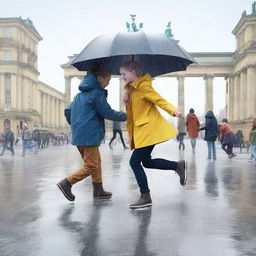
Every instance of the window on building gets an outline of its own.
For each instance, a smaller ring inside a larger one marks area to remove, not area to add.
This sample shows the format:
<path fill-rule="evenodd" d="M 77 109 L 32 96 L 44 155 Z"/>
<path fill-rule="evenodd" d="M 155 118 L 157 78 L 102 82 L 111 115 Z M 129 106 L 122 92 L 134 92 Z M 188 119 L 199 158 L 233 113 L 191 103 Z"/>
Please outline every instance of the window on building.
<path fill-rule="evenodd" d="M 3 38 L 10 38 L 11 36 L 11 29 L 8 27 L 4 27 L 3 30 Z"/>
<path fill-rule="evenodd" d="M 11 52 L 8 50 L 3 50 L 3 61 L 10 61 L 11 59 Z"/>
<path fill-rule="evenodd" d="M 5 75 L 5 105 L 11 105 L 11 74 L 7 73 Z"/>

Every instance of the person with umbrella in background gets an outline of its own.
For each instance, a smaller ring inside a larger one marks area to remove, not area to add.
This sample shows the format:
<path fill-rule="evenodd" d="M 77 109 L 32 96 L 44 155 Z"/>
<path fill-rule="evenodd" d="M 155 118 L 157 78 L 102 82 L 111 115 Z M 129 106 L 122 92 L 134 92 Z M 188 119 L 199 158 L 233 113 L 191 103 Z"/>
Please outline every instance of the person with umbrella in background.
<path fill-rule="evenodd" d="M 67 199 L 71 201 L 75 201 L 75 197 L 71 190 L 73 185 L 89 176 L 92 176 L 93 190 L 93 197 L 96 199 L 108 199 L 112 197 L 112 192 L 107 192 L 103 189 L 102 180 L 101 161 L 99 149 L 100 144 L 105 135 L 105 129 L 104 118 L 116 121 L 126 121 L 126 114 L 124 113 L 113 110 L 107 102 L 107 91 L 104 89 L 109 83 L 111 75 L 107 67 L 102 62 L 94 62 L 88 72 L 83 81 L 80 83 L 79 88 L 80 92 L 74 97 L 73 101 L 65 110 L 65 115 L 68 122 L 71 126 L 72 132 L 72 144 L 77 146 L 78 150 L 83 158 L 84 164 L 82 167 L 59 182 L 57 185 Z"/>
<path fill-rule="evenodd" d="M 157 106 L 161 108 L 171 115 L 177 117 L 182 115 L 177 109 L 158 94 L 152 87 L 152 77 L 148 74 L 143 74 L 141 65 L 137 62 L 133 61 L 129 61 L 122 64 L 120 68 L 120 73 L 122 78 L 125 82 L 126 93 L 124 99 L 127 109 L 127 129 L 129 137 L 130 147 L 133 151 L 130 160 L 130 164 L 140 189 L 141 195 L 138 201 L 130 205 L 130 208 L 133 209 L 151 206 L 152 202 L 146 175 L 142 165 L 147 168 L 167 170 L 173 170 L 180 176 L 180 184 L 184 186 L 187 179 L 186 164 L 185 159 L 177 162 L 158 158 L 159 159 L 152 159 L 151 154 L 155 145 L 173 138 L 177 133 L 176 129 L 169 124 L 167 120 L 164 119 L 158 110 Z"/>

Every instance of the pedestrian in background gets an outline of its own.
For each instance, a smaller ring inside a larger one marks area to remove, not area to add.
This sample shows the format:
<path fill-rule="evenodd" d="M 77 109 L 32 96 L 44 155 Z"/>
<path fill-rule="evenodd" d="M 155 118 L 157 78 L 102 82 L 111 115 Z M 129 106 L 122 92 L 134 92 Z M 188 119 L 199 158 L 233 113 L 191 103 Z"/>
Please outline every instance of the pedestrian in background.
<path fill-rule="evenodd" d="M 14 157 L 14 150 L 13 146 L 14 142 L 14 134 L 11 130 L 10 128 L 6 128 L 6 131 L 3 136 L 3 148 L 1 153 L 0 156 L 4 155 L 4 154 L 6 150 L 6 149 L 10 151 L 11 151 L 11 152 Z"/>
<path fill-rule="evenodd" d="M 22 138 L 23 144 L 22 142 L 23 147 L 22 152 L 22 156 L 25 157 L 26 151 L 27 149 L 31 149 L 32 147 L 32 134 L 28 127 L 28 126 L 25 122 L 24 124 L 22 134 Z"/>
<path fill-rule="evenodd" d="M 219 139 L 222 145 L 222 149 L 225 151 L 228 156 L 229 159 L 231 159 L 235 157 L 237 155 L 233 153 L 233 146 L 235 142 L 235 137 L 229 124 L 228 125 L 228 121 L 225 117 L 223 120 L 222 118 L 222 122 L 219 126 Z"/>
<path fill-rule="evenodd" d="M 111 150 L 113 149 L 112 145 L 111 145 L 114 140 L 115 140 L 117 132 L 119 135 L 124 149 L 128 149 L 128 148 L 125 144 L 123 137 L 122 130 L 120 126 L 120 122 L 118 121 L 113 121 L 113 136 L 110 141 L 109 144 L 109 146 Z"/>
<path fill-rule="evenodd" d="M 205 135 L 204 139 L 207 143 L 208 149 L 208 158 L 210 161 L 211 157 L 213 160 L 216 160 L 216 153 L 215 142 L 218 136 L 218 124 L 213 112 L 212 111 L 208 111 L 205 116 L 205 125 L 199 129 L 201 130 L 205 130 Z"/>
<path fill-rule="evenodd" d="M 250 152 L 252 156 L 252 159 L 255 163 L 256 161 L 256 120 L 255 118 L 252 125 L 252 129 L 249 134 L 250 150 Z"/>
<path fill-rule="evenodd" d="M 178 162 L 166 160 L 161 158 L 153 159 L 150 157 L 155 145 L 173 138 L 177 134 L 177 130 L 170 125 L 168 121 L 164 119 L 158 110 L 157 106 L 161 108 L 171 115 L 178 117 L 182 114 L 173 106 L 158 94 L 152 87 L 152 79 L 150 75 L 142 73 L 143 68 L 138 62 L 130 61 L 122 64 L 120 68 L 120 73 L 122 78 L 125 82 L 126 93 L 124 99 L 127 109 L 127 129 L 129 137 L 130 147 L 133 151 L 130 160 L 130 165 L 133 171 L 141 193 L 139 200 L 129 206 L 132 209 L 151 206 L 152 202 L 146 174 L 142 166 L 153 169 L 173 170 L 179 175 L 181 185 L 185 186 L 187 177 L 186 170 L 186 164 L 184 160 Z"/>
<path fill-rule="evenodd" d="M 126 113 L 116 111 L 111 108 L 107 101 L 107 92 L 104 88 L 110 83 L 111 75 L 107 67 L 105 67 L 103 63 L 95 62 L 92 66 L 79 86 L 80 92 L 74 97 L 73 101 L 65 110 L 65 115 L 68 122 L 71 126 L 72 134 L 72 144 L 75 145 L 80 153 L 84 163 L 82 167 L 59 182 L 57 185 L 69 201 L 74 201 L 75 197 L 71 190 L 73 185 L 89 176 L 92 176 L 93 192 L 93 197 L 97 199 L 108 199 L 112 197 L 112 193 L 104 190 L 102 182 L 101 158 L 100 156 L 99 147 L 105 135 L 105 126 L 104 119 L 119 121 L 126 121 Z"/>
<path fill-rule="evenodd" d="M 189 113 L 186 118 L 186 124 L 188 133 L 191 143 L 192 148 L 192 152 L 195 153 L 196 142 L 197 136 L 198 138 L 198 133 L 200 126 L 199 120 L 198 119 L 194 112 L 194 110 L 192 107 L 189 111 Z"/>
<path fill-rule="evenodd" d="M 185 149 L 184 138 L 186 135 L 186 124 L 185 117 L 182 115 L 178 117 L 178 122 L 177 126 L 178 134 L 177 138 L 179 143 L 179 150 L 181 150 L 181 146 L 183 150 Z"/>

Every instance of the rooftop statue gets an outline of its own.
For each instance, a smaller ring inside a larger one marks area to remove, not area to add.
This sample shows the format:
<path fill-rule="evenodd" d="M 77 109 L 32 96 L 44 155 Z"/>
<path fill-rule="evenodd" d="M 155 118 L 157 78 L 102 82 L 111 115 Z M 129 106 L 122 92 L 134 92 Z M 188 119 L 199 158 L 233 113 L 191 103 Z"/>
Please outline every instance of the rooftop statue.
<path fill-rule="evenodd" d="M 165 34 L 166 34 L 168 38 L 173 39 L 174 37 L 173 33 L 172 35 L 171 22 L 168 22 L 167 26 L 166 27 Z"/>
<path fill-rule="evenodd" d="M 143 28 L 143 23 L 139 23 L 139 27 L 137 27 L 137 24 L 135 22 L 136 15 L 130 14 L 132 21 L 131 23 L 127 22 L 126 23 L 127 31 L 130 32 L 137 32 L 141 29 Z"/>
<path fill-rule="evenodd" d="M 252 15 L 256 15 L 256 1 L 254 1 L 252 5 Z"/>
<path fill-rule="evenodd" d="M 246 17 L 247 15 L 246 11 L 245 9 L 242 13 L 242 17 Z"/>

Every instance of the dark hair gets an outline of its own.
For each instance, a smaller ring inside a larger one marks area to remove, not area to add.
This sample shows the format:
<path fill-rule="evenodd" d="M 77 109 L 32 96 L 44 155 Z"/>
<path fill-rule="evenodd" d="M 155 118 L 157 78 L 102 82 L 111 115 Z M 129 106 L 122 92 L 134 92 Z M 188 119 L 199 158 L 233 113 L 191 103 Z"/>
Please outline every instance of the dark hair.
<path fill-rule="evenodd" d="M 97 62 L 93 62 L 89 68 L 87 74 L 91 74 L 96 76 L 96 77 L 100 76 L 105 78 L 106 77 L 110 75 L 111 75 L 111 73 L 108 67 L 102 62 L 96 61 Z"/>
<path fill-rule="evenodd" d="M 121 68 L 123 68 L 131 72 L 134 71 L 136 75 L 136 76 L 140 76 L 143 75 L 142 66 L 141 64 L 135 61 L 126 61 L 128 62 L 124 62 L 120 67 Z"/>
<path fill-rule="evenodd" d="M 189 113 L 194 113 L 194 109 L 192 108 L 190 108 Z"/>
<path fill-rule="evenodd" d="M 227 118 L 223 118 L 222 121 L 223 122 L 228 123 L 228 119 Z"/>

